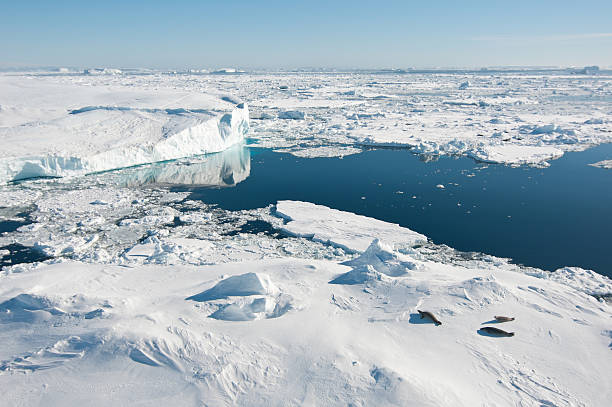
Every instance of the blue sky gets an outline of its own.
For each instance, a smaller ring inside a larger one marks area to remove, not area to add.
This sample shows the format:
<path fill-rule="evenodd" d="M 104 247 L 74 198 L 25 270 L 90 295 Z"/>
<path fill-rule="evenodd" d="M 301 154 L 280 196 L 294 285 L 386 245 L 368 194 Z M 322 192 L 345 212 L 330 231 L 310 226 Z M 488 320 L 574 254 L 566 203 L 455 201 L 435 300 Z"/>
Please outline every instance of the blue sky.
<path fill-rule="evenodd" d="M 117 67 L 186 68 L 235 66 L 249 68 L 336 67 L 469 67 L 511 65 L 551 65 L 574 66 L 592 65 L 612 66 L 612 1 L 470 1 L 301 1 L 208 1 L 16 1 L 0 0 L 0 66 L 110 66 Z"/>

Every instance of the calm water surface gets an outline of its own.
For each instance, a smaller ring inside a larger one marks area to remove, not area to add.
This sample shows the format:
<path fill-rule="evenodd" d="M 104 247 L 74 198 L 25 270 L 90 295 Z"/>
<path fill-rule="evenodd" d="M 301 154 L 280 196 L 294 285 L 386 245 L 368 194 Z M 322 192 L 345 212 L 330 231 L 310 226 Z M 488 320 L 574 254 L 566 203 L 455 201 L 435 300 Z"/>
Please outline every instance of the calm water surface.
<path fill-rule="evenodd" d="M 612 277 L 612 171 L 586 165 L 600 160 L 612 158 L 612 144 L 592 148 L 584 152 L 568 153 L 545 169 L 525 168 L 512 168 L 500 165 L 479 164 L 468 158 L 442 157 L 435 161 L 426 162 L 407 150 L 373 150 L 342 158 L 324 158 L 306 159 L 262 149 L 244 147 L 243 156 L 250 160 L 250 175 L 232 188 L 177 186 L 172 189 L 192 191 L 191 198 L 217 204 L 229 210 L 259 208 L 284 199 L 307 201 L 396 223 L 424 234 L 437 243 L 443 243 L 462 251 L 477 251 L 513 259 L 517 263 L 552 270 L 564 266 L 577 265 Z"/>

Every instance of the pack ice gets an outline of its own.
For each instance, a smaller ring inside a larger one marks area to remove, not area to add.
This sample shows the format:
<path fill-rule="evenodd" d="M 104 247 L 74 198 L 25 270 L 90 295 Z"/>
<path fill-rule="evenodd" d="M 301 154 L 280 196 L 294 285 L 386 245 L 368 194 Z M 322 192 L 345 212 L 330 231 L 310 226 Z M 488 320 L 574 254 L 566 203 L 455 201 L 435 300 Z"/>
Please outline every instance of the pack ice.
<path fill-rule="evenodd" d="M 101 80 L 82 83 L 78 80 L 62 81 L 42 76 L 37 77 L 2 75 L 0 79 L 0 141 L 4 147 L 0 150 L 0 182 L 43 176 L 62 176 L 89 173 L 221 151 L 242 140 L 249 129 L 248 105 L 223 96 L 201 92 L 189 92 L 168 87 L 135 86 L 133 79 L 120 82 L 107 83 Z"/>

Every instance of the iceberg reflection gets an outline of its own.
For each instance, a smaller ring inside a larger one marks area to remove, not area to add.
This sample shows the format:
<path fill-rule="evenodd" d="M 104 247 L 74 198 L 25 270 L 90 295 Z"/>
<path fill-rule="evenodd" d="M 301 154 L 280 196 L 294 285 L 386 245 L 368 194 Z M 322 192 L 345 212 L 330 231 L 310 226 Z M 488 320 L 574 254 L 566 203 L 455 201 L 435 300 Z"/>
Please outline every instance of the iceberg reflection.
<path fill-rule="evenodd" d="M 207 187 L 232 187 L 246 179 L 250 174 L 250 150 L 243 146 L 236 146 L 221 152 L 197 157 L 150 164 L 143 166 L 128 168 L 121 171 L 119 183 L 129 187 L 150 184 L 193 185 Z"/>

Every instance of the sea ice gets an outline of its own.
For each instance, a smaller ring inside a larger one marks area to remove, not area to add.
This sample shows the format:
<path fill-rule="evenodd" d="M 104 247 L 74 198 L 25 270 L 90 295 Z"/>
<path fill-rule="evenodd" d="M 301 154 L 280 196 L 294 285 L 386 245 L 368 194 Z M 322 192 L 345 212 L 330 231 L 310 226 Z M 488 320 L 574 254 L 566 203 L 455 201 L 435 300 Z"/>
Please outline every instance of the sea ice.
<path fill-rule="evenodd" d="M 601 168 L 612 169 L 612 160 L 605 160 L 590 164 L 592 166 Z"/>
<path fill-rule="evenodd" d="M 323 206 L 305 202 L 291 201 L 279 201 L 276 206 L 276 213 L 289 222 L 281 226 L 282 230 L 292 235 L 306 237 L 325 243 L 329 243 L 347 250 L 361 252 L 367 249 L 373 239 L 378 238 L 386 244 L 401 247 L 407 247 L 428 241 L 425 236 L 403 227 L 383 221 L 333 209 Z"/>

